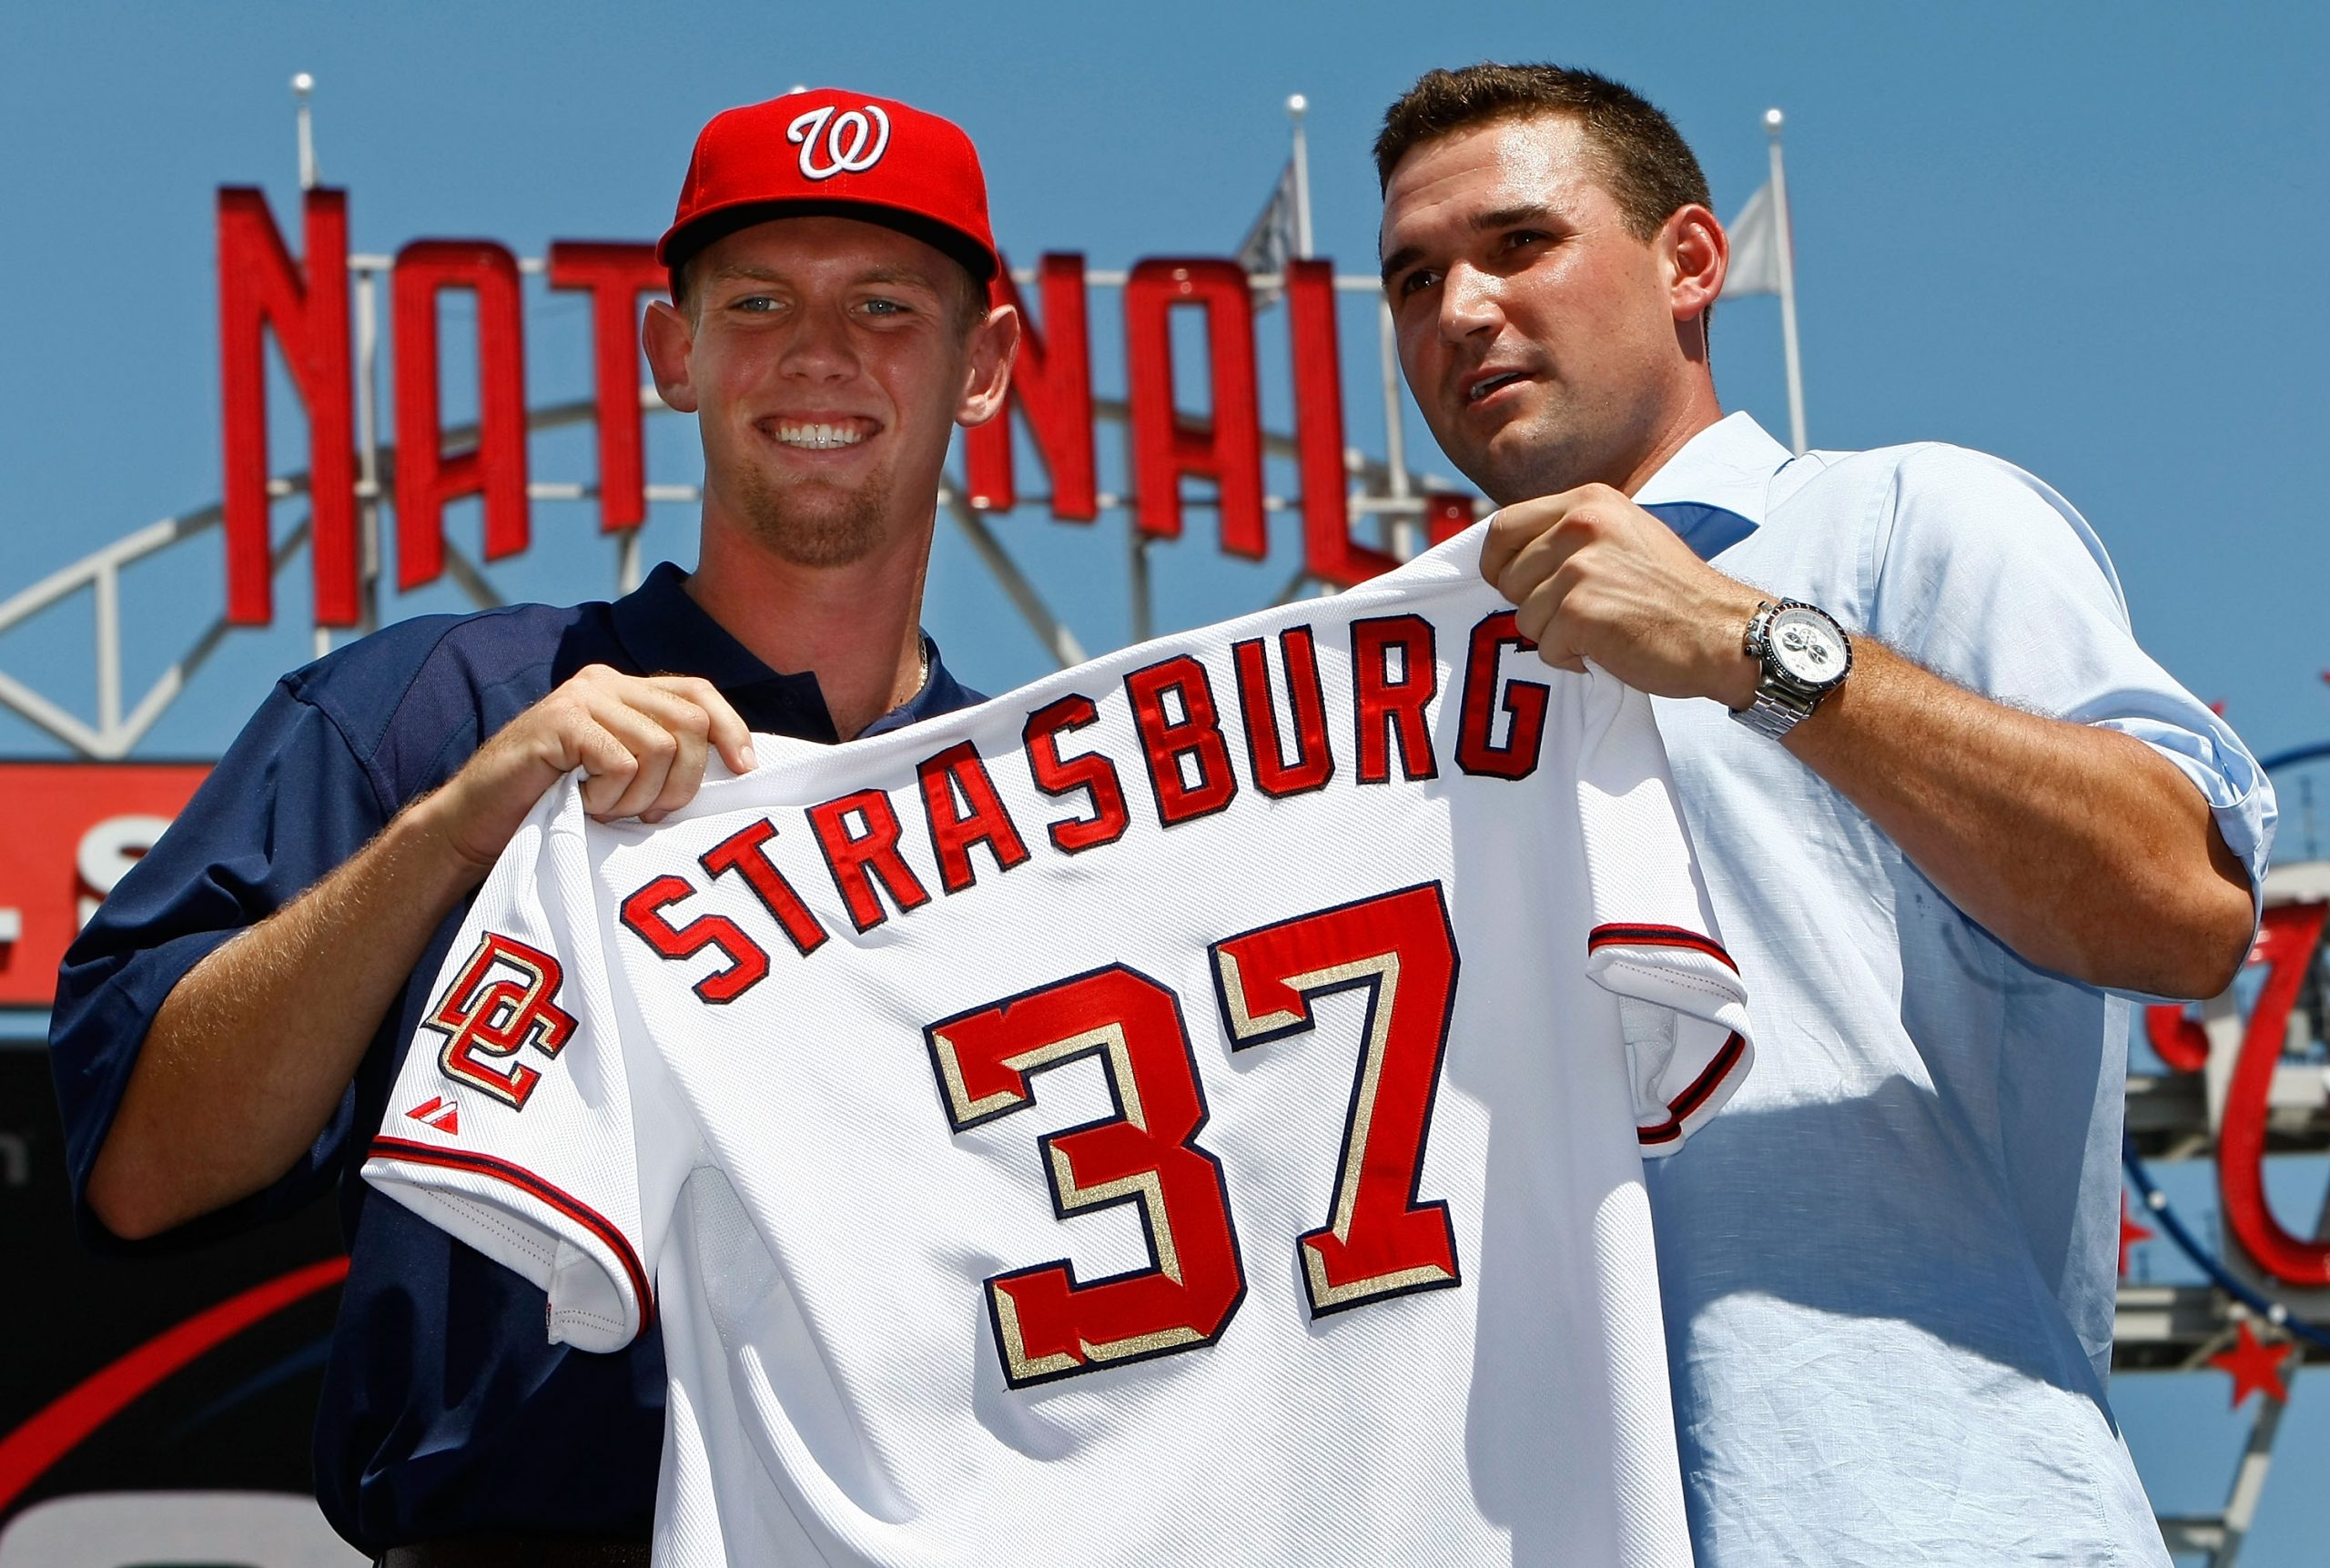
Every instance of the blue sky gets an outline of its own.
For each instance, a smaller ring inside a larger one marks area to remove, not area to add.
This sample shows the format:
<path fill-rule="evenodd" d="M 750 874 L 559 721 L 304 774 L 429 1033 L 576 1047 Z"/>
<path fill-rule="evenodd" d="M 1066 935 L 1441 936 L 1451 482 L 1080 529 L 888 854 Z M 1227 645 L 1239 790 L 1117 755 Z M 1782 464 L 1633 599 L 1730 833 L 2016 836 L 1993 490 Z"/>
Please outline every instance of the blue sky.
<path fill-rule="evenodd" d="M 1699 151 L 1727 217 L 1764 178 L 1763 109 L 1786 109 L 1812 440 L 1842 448 L 1937 438 L 1991 450 L 2040 473 L 2082 509 L 2112 549 L 2145 644 L 2266 754 L 2330 738 L 2320 484 L 2330 340 L 2315 263 L 2330 248 L 2330 20 L 2315 6 L 1696 5 L 1650 0 L 1622 5 L 265 5 L 12 6 L 0 18 L 1 289 L 0 596 L 219 489 L 212 192 L 222 182 L 263 184 L 293 225 L 289 75 L 312 71 L 325 177 L 350 190 L 355 248 L 390 252 L 412 238 L 481 235 L 536 255 L 551 238 L 651 238 L 667 218 L 694 130 L 711 112 L 804 82 L 853 85 L 944 111 L 973 131 L 987 157 L 998 238 L 1015 260 L 1062 248 L 1113 267 L 1152 254 L 1227 254 L 1265 197 L 1286 150 L 1285 95 L 1309 96 L 1320 249 L 1353 271 L 1372 268 L 1376 192 L 1364 149 L 1382 106 L 1423 67 L 1486 57 L 1556 57 L 1619 75 L 1667 107 Z M 2146 1478 L 2165 1507 L 2193 1511 L 2220 1500 L 2240 1433 L 2224 1417 L 2222 1377 L 2124 1380 L 2117 1395 Z M 1075 531 L 1030 517 L 1000 527 L 1092 649 L 1125 634 L 1122 520 Z M 997 690 L 1040 673 L 1043 655 L 957 541 L 942 535 L 929 621 L 967 677 Z M 289 624 L 231 639 L 147 742 L 149 755 L 210 755 L 306 641 Z M 216 543 L 179 549 L 130 577 L 132 692 L 192 640 L 222 596 Z M 2330 1448 L 2330 1423 L 2303 1380 L 2250 1563 L 2308 1562 L 2330 1513 L 2303 1473 Z M 1157 566 L 1163 621 L 1184 624 L 1263 602 L 1288 570 L 1225 562 L 1202 520 Z M 534 551 L 497 578 L 513 597 L 603 595 L 613 572 L 587 508 L 540 506 Z M 1777 306 L 1746 299 L 1723 309 L 1715 341 L 1725 401 L 1785 431 Z M 90 684 L 85 608 L 0 636 L 0 670 L 83 705 Z M 529 292 L 531 401 L 579 396 L 588 386 L 582 306 Z M 1383 432 L 1353 356 L 1373 350 L 1363 334 L 1345 351 L 1354 442 L 1380 452 Z M 656 420 L 650 476 L 693 478 L 689 430 Z M 587 440 L 537 443 L 537 477 L 587 478 Z M 691 559 L 691 519 L 667 507 L 650 523 L 650 551 Z M 1113 301 L 1095 300 L 1099 377 L 1115 389 Z M 35 731 L 0 718 L 0 752 L 50 753 Z M 474 515 L 456 508 L 453 538 L 475 538 Z M 453 608 L 443 590 L 396 608 Z"/>

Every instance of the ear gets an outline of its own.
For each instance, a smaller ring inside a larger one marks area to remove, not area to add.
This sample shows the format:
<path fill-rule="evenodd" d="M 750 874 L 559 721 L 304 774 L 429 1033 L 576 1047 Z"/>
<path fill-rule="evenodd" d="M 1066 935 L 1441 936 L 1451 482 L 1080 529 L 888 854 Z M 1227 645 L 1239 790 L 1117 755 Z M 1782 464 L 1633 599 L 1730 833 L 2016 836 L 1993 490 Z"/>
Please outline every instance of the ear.
<path fill-rule="evenodd" d="M 1715 303 L 1720 293 L 1728 265 L 1728 239 L 1716 216 L 1703 205 L 1687 204 L 1670 215 L 1659 234 L 1659 248 L 1668 268 L 1671 312 L 1677 323 L 1695 319 Z"/>
<path fill-rule="evenodd" d="M 643 325 L 643 345 L 660 396 L 675 412 L 695 412 L 698 407 L 690 372 L 694 329 L 687 316 L 672 303 L 653 299 L 649 305 Z"/>
<path fill-rule="evenodd" d="M 994 418 L 1003 409 L 1012 368 L 1021 339 L 1021 323 L 1018 310 L 1008 305 L 994 307 L 969 336 L 965 392 L 955 412 L 956 422 L 966 427 L 978 426 Z"/>

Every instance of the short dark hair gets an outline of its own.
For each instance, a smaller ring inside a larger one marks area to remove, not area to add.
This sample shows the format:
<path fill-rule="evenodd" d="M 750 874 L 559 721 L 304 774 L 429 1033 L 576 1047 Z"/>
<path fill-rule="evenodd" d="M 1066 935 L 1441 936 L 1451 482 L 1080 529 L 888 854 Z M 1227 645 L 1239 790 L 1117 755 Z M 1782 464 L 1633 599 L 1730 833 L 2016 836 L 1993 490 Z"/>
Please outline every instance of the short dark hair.
<path fill-rule="evenodd" d="M 1400 162 L 1416 147 L 1460 130 L 1498 122 L 1558 115 L 1577 118 L 1602 164 L 1602 177 L 1633 237 L 1648 241 L 1676 210 L 1687 205 L 1712 206 L 1708 185 L 1695 156 L 1666 115 L 1629 88 L 1594 72 L 1548 64 L 1482 63 L 1456 69 L 1429 70 L 1388 108 L 1373 149 L 1383 188 Z"/>

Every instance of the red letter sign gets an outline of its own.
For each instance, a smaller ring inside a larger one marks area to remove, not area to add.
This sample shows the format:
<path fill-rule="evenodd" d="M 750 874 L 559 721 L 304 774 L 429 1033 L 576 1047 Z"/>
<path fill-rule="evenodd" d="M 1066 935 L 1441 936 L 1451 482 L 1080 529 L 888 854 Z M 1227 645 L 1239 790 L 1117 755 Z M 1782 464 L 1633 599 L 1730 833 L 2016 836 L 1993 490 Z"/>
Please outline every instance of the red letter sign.
<path fill-rule="evenodd" d="M 556 241 L 548 251 L 548 280 L 553 288 L 588 290 L 592 301 L 600 500 L 603 532 L 615 532 L 640 526 L 646 519 L 643 448 L 642 359 L 638 296 L 664 293 L 669 277 L 649 244 Z"/>
<path fill-rule="evenodd" d="M 1181 533 L 1180 476 L 1186 471 L 1211 478 L 1218 483 L 1222 548 L 1256 560 L 1267 554 L 1262 482 L 1262 458 L 1251 297 L 1246 274 L 1229 259 L 1149 259 L 1134 266 L 1124 291 L 1137 525 L 1143 532 L 1172 538 Z M 1211 412 L 1210 427 L 1192 420 L 1185 430 L 1175 409 L 1170 316 L 1177 305 L 1200 305 L 1207 310 Z"/>
<path fill-rule="evenodd" d="M 2237 1239 L 2264 1270 L 2275 1279 L 2305 1288 L 2330 1285 L 2330 1241 L 2300 1238 L 2288 1231 L 2273 1214 L 2265 1197 L 2264 1173 L 2268 1104 L 2275 1069 L 2280 1067 L 2288 1023 L 2321 937 L 2330 904 L 2286 904 L 2266 909 L 2252 961 L 2266 966 L 2266 977 L 2257 995 L 2227 1091 L 2219 1138 L 2219 1176 L 2224 1215 Z"/>
<path fill-rule="evenodd" d="M 1345 491 L 1344 444 L 1332 268 L 1331 262 L 1312 259 L 1290 261 L 1286 273 L 1307 571 L 1314 577 L 1340 587 L 1350 587 L 1395 567 L 1399 561 L 1386 552 L 1358 544 L 1350 536 Z"/>
<path fill-rule="evenodd" d="M 304 265 L 289 258 L 259 189 L 223 187 L 218 194 L 218 236 L 224 448 L 223 517 L 228 555 L 228 620 L 238 625 L 267 624 L 272 616 L 264 333 L 271 326 L 308 413 L 315 614 L 319 625 L 352 626 L 359 619 L 359 572 L 348 290 L 346 192 L 311 189 L 304 197 Z"/>
<path fill-rule="evenodd" d="M 397 258 L 392 288 L 395 369 L 399 586 L 406 591 L 435 580 L 443 566 L 442 509 L 446 501 L 481 492 L 484 499 L 484 557 L 495 560 L 525 550 L 529 538 L 522 340 L 517 263 L 507 248 L 490 241 L 426 240 L 409 244 Z M 480 421 L 476 448 L 449 458 L 441 447 L 436 295 L 456 286 L 477 293 Z"/>
<path fill-rule="evenodd" d="M 993 304 L 1013 306 L 1020 314 L 1022 332 L 1006 409 L 995 418 L 965 432 L 967 486 L 973 508 L 1007 511 L 1017 504 L 1009 410 L 1018 407 L 1051 479 L 1051 515 L 1063 521 L 1091 521 L 1098 511 L 1084 258 L 1079 254 L 1046 254 L 1038 264 L 1045 332 L 1040 335 L 1008 271 L 998 274 L 990 290 Z"/>
<path fill-rule="evenodd" d="M 1424 497 L 1428 543 L 1435 546 L 1464 531 L 1475 521 L 1475 498 L 1462 492 L 1433 491 Z"/>

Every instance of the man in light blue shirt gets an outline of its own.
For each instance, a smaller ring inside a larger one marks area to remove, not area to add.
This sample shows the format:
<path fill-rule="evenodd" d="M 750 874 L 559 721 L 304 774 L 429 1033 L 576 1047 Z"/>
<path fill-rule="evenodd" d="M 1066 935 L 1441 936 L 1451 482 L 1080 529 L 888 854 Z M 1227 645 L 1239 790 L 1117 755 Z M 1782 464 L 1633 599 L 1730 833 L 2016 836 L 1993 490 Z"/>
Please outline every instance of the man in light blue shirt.
<path fill-rule="evenodd" d="M 1486 66 L 1429 74 L 1389 110 L 1376 152 L 1384 183 L 1383 276 L 1407 379 L 1448 455 L 1499 504 L 1483 564 L 1551 664 L 1596 663 L 1652 693 L 1718 919 L 1755 1001 L 1758 1067 L 1685 1156 L 1650 1171 L 1685 1482 L 1703 1563 L 2166 1563 L 2161 1538 L 2107 1406 L 2128 995 L 2210 996 L 2228 985 L 2251 939 L 2274 816 L 2271 791 L 2236 737 L 2137 647 L 2111 563 L 2082 518 L 2041 482 L 1994 458 L 1936 444 L 1793 458 L 1744 415 L 1722 416 L 1707 363 L 1707 319 L 1728 256 L 1697 162 L 1662 114 L 1616 83 L 1561 67 Z"/>

